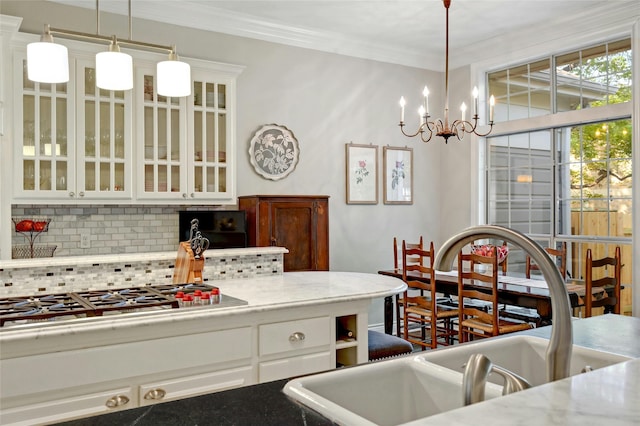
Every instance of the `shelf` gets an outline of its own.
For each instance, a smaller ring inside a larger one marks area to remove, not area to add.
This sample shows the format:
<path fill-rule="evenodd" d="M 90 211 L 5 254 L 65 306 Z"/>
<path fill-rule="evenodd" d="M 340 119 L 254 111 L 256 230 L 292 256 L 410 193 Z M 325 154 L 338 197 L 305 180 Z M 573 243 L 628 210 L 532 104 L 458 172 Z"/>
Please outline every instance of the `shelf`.
<path fill-rule="evenodd" d="M 336 350 L 344 349 L 348 348 L 355 347 L 358 345 L 358 341 L 354 338 L 351 338 L 347 339 L 340 339 L 336 341 Z"/>

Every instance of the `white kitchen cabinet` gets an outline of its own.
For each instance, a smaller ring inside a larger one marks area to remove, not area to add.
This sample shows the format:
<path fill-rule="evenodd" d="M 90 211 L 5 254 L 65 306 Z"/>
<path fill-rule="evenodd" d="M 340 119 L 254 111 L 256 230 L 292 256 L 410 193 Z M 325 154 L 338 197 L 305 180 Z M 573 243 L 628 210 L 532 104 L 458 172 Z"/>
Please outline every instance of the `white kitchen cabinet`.
<path fill-rule="evenodd" d="M 137 121 L 137 140 L 143 141 L 138 146 L 138 199 L 171 200 L 190 203 L 201 200 L 235 202 L 235 83 L 238 70 L 230 66 L 223 66 L 223 71 L 199 67 L 192 67 L 192 94 L 185 98 L 172 98 L 158 95 L 154 67 L 138 67 L 136 79 Z"/>
<path fill-rule="evenodd" d="M 192 93 L 189 97 L 175 98 L 159 96 L 156 91 L 155 67 L 156 61 L 166 59 L 164 54 L 132 51 L 135 79 L 133 91 L 107 91 L 95 87 L 94 54 L 101 46 L 80 42 L 69 42 L 70 82 L 61 84 L 36 83 L 28 80 L 26 73 L 26 46 L 32 37 L 19 34 L 12 43 L 13 61 L 2 67 L 13 75 L 14 96 L 12 101 L 2 107 L 13 109 L 13 174 L 15 178 L 10 196 L 18 203 L 38 202 L 80 204 L 98 203 L 111 204 L 161 203 L 178 204 L 199 204 L 203 202 L 236 203 L 236 168 L 235 117 L 236 79 L 244 67 L 234 65 L 182 58 L 191 64 Z"/>
<path fill-rule="evenodd" d="M 15 140 L 14 153 L 14 198 L 21 201 L 42 200 L 53 202 L 78 202 L 82 200 L 94 201 L 132 199 L 131 159 L 131 125 L 132 116 L 131 95 L 124 91 L 107 91 L 99 89 L 95 86 L 94 60 L 70 57 L 71 70 L 69 83 L 57 84 L 34 83 L 26 77 L 26 56 L 24 52 L 17 52 L 14 61 Z"/>
<path fill-rule="evenodd" d="M 253 384 L 252 349 L 252 332 L 250 326 L 230 329 L 132 342 L 6 359 L 0 361 L 0 387 L 2 391 L 0 403 L 3 407 L 2 424 L 16 422 L 35 423 L 50 410 L 51 420 L 62 420 L 81 415 L 86 416 L 125 406 L 129 408 L 152 403 Z M 148 380 L 154 377 L 162 377 L 162 380 Z"/>
<path fill-rule="evenodd" d="M 259 325 L 259 354 L 261 361 L 259 365 L 259 381 L 264 382 L 304 374 L 327 370 L 331 368 L 331 354 L 330 350 L 331 338 L 331 319 L 327 316 L 301 319 Z"/>

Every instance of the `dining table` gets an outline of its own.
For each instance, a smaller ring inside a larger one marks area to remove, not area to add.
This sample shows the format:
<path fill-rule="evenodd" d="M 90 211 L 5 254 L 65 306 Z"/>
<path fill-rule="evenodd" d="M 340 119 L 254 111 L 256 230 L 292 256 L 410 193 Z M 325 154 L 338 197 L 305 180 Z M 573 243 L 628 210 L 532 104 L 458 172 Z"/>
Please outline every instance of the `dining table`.
<path fill-rule="evenodd" d="M 540 278 L 529 278 L 507 275 L 499 275 L 498 282 L 498 303 L 532 309 L 535 309 L 540 317 L 539 326 L 551 324 L 551 300 L 547 282 Z M 447 296 L 457 296 L 458 290 L 458 270 L 450 271 L 435 271 L 436 285 L 436 291 Z M 583 298 L 585 294 L 584 282 L 577 280 L 567 280 L 566 285 L 571 307 L 576 308 L 583 306 Z M 385 333 L 392 334 L 394 305 L 392 297 L 386 297 L 384 303 L 384 325 Z M 403 279 L 402 268 L 377 271 L 379 274 Z M 411 279 L 430 283 L 430 275 L 412 271 L 407 274 Z M 487 284 L 476 281 L 472 281 L 465 284 L 481 291 L 487 291 Z M 593 297 L 598 298 L 607 290 L 601 287 L 593 289 Z"/>

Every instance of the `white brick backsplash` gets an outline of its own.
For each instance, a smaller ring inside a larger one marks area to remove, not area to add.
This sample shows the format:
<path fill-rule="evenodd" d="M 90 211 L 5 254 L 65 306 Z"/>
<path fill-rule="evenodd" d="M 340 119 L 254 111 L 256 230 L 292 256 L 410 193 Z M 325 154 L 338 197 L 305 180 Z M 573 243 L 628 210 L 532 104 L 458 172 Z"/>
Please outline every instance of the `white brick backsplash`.
<path fill-rule="evenodd" d="M 95 205 L 79 206 L 12 205 L 12 216 L 47 217 L 51 219 L 48 232 L 40 234 L 35 240 L 36 244 L 57 245 L 54 257 L 118 253 L 142 253 L 150 251 L 178 251 L 178 211 L 183 210 L 213 210 L 212 206 L 195 207 L 175 206 L 99 206 Z M 91 246 L 88 250 L 79 248 L 81 231 L 89 230 Z M 21 235 L 14 232 L 12 236 L 12 245 L 24 244 L 28 241 Z M 233 206 L 221 207 L 221 209 L 236 208 Z"/>

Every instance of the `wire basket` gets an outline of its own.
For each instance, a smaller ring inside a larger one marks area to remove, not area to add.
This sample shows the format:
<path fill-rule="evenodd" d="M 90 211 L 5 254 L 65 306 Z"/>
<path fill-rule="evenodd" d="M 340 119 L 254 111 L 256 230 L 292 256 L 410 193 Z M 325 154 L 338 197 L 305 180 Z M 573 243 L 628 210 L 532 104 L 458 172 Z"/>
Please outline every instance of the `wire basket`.
<path fill-rule="evenodd" d="M 49 257 L 53 257 L 55 251 L 57 247 L 56 245 L 37 245 L 23 244 L 21 245 L 16 245 L 12 246 L 12 259 L 42 258 Z"/>

